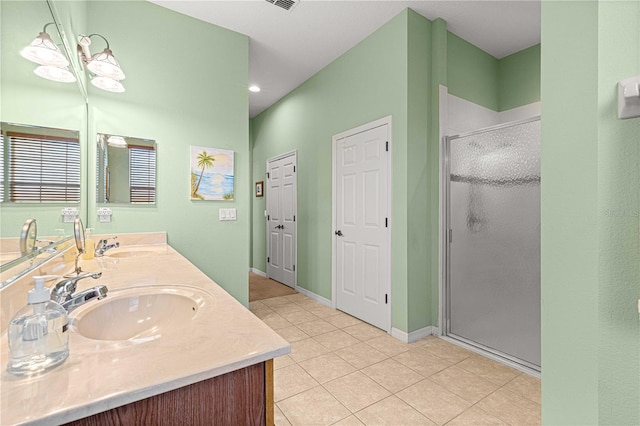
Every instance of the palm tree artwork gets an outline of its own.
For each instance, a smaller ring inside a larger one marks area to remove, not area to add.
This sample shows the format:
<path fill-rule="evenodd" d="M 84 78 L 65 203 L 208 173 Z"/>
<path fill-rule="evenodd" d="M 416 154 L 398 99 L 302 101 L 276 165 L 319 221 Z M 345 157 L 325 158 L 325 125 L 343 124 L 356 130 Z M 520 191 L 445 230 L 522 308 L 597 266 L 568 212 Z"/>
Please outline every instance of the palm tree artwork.
<path fill-rule="evenodd" d="M 190 172 L 191 177 L 190 190 L 191 200 L 196 201 L 234 200 L 234 151 L 200 146 L 190 146 Z"/>
<path fill-rule="evenodd" d="M 198 181 L 193 190 L 192 195 L 193 198 L 197 198 L 197 194 L 203 177 L 206 169 L 213 167 L 215 159 L 212 155 L 208 154 L 206 150 L 205 150 L 198 154 L 197 159 L 197 165 L 201 168 L 201 172 Z"/>

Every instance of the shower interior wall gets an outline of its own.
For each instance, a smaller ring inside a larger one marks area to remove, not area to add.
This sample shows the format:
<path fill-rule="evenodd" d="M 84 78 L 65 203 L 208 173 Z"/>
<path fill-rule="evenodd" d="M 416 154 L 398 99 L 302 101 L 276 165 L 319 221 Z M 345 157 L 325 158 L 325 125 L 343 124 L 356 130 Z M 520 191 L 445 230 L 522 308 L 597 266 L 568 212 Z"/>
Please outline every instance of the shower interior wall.
<path fill-rule="evenodd" d="M 488 111 L 493 120 L 506 120 L 523 112 L 515 108 L 539 102 L 540 46 L 534 46 L 499 60 L 448 31 L 443 20 L 430 21 L 411 10 L 407 9 L 274 105 L 251 121 L 253 168 L 253 181 L 263 180 L 266 159 L 295 148 L 299 154 L 298 229 L 298 286 L 325 299 L 331 299 L 331 174 L 331 136 L 390 114 L 393 118 L 392 213 L 392 326 L 401 338 L 411 338 L 438 324 L 439 188 L 439 85 L 448 87 L 452 106 L 458 98 L 465 105 L 477 104 Z M 265 198 L 252 197 L 252 268 L 266 271 L 266 233 L 264 220 Z M 384 57 L 385 67 L 365 67 L 361 64 L 379 63 Z M 527 115 L 538 106 L 524 107 Z M 521 84 L 505 84 L 504 79 Z"/>

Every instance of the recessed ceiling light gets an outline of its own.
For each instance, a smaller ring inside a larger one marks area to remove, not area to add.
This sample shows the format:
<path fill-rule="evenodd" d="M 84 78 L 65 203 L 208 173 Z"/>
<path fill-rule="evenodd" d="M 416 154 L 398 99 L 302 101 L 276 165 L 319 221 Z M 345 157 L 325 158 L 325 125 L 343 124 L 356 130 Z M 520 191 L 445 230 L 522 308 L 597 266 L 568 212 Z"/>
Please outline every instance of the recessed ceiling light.
<path fill-rule="evenodd" d="M 261 91 L 260 87 L 256 85 L 253 85 L 249 87 L 249 91 L 256 93 Z"/>

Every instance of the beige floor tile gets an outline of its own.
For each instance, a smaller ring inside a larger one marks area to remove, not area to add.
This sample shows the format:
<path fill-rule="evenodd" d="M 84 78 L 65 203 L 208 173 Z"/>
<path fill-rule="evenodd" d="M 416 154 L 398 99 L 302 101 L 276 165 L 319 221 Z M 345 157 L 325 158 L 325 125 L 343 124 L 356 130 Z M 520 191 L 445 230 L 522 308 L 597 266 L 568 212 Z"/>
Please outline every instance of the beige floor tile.
<path fill-rule="evenodd" d="M 306 301 L 310 301 L 311 299 L 304 295 L 300 293 L 296 293 L 296 294 L 284 296 L 285 299 L 292 302 L 296 303 Z"/>
<path fill-rule="evenodd" d="M 264 323 L 274 330 L 276 330 L 292 326 L 292 324 L 284 318 L 275 312 L 267 317 L 261 319 Z"/>
<path fill-rule="evenodd" d="M 313 307 L 306 307 L 307 310 L 317 316 L 321 318 L 325 318 L 338 315 L 342 312 L 340 312 L 336 310 L 320 304 L 317 305 L 319 306 Z"/>
<path fill-rule="evenodd" d="M 343 328 L 363 323 L 358 319 L 356 318 L 341 312 L 337 313 L 339 314 L 334 315 L 324 318 L 327 321 L 338 328 Z"/>
<path fill-rule="evenodd" d="M 299 365 L 317 381 L 322 384 L 353 372 L 357 370 L 349 363 L 333 353 L 328 353 L 299 363 Z"/>
<path fill-rule="evenodd" d="M 516 425 L 537 425 L 541 424 L 541 406 L 538 404 L 505 388 L 502 388 L 477 403 L 477 407 L 509 424 Z"/>
<path fill-rule="evenodd" d="M 274 420 L 275 426 L 291 426 L 291 424 L 286 417 L 279 408 L 277 404 L 275 404 L 274 409 Z"/>
<path fill-rule="evenodd" d="M 519 394 L 541 405 L 541 380 L 523 373 L 504 386 L 504 389 L 510 390 Z"/>
<path fill-rule="evenodd" d="M 344 418 L 348 417 L 351 413 L 328 392 L 321 385 L 298 394 L 278 403 L 278 405 L 284 414 L 293 426 L 322 425 L 330 425 Z"/>
<path fill-rule="evenodd" d="M 321 355 L 328 352 L 327 348 L 311 338 L 291 343 L 291 352 L 289 355 L 294 361 L 299 362 Z"/>
<path fill-rule="evenodd" d="M 469 408 L 472 404 L 430 380 L 426 379 L 398 393 L 397 396 L 406 402 L 418 411 L 433 421 L 440 425 L 444 424 Z"/>
<path fill-rule="evenodd" d="M 388 356 L 394 356 L 412 349 L 412 346 L 401 341 L 389 335 L 385 335 L 367 341 L 366 343 L 376 349 Z"/>
<path fill-rule="evenodd" d="M 315 336 L 312 338 L 324 346 L 328 349 L 332 351 L 344 348 L 361 342 L 359 340 L 341 330 L 335 330 L 327 333 Z"/>
<path fill-rule="evenodd" d="M 522 373 L 512 368 L 482 356 L 474 354 L 457 364 L 457 366 L 476 375 L 499 385 L 503 385 Z"/>
<path fill-rule="evenodd" d="M 295 326 L 288 327 L 276 330 L 277 333 L 286 340 L 291 343 L 297 341 L 311 337 Z"/>
<path fill-rule="evenodd" d="M 249 308 L 253 313 L 253 311 L 263 309 L 268 308 L 268 306 L 263 304 L 261 301 L 253 301 L 249 303 Z"/>
<path fill-rule="evenodd" d="M 318 386 L 318 384 L 309 374 L 296 364 L 291 365 L 274 371 L 274 400 L 278 402 L 304 391 L 312 388 Z"/>
<path fill-rule="evenodd" d="M 421 425 L 435 425 L 435 424 L 404 402 L 395 396 L 391 396 L 366 408 L 355 414 L 364 424 L 369 426 L 380 425 L 391 425 L 395 426 L 402 425 L 410 425 L 414 426 Z"/>
<path fill-rule="evenodd" d="M 388 391 L 360 372 L 355 372 L 324 384 L 324 386 L 333 396 L 352 412 L 356 412 L 390 395 Z"/>
<path fill-rule="evenodd" d="M 387 335 L 387 333 L 380 329 L 369 324 L 363 323 L 343 328 L 343 330 L 351 335 L 356 338 L 362 341 L 366 341 L 374 338 L 382 336 Z"/>
<path fill-rule="evenodd" d="M 421 348 L 415 348 L 395 356 L 393 359 L 408 367 L 426 377 L 428 377 L 451 366 L 452 363 L 432 355 Z"/>
<path fill-rule="evenodd" d="M 285 356 L 281 356 L 274 358 L 274 370 L 276 370 L 293 364 L 296 362 L 288 355 L 283 355 Z"/>
<path fill-rule="evenodd" d="M 465 349 L 435 337 L 432 339 L 427 339 L 423 342 L 417 342 L 417 344 L 429 353 L 445 360 L 451 363 L 457 363 L 473 355 L 473 353 Z"/>
<path fill-rule="evenodd" d="M 295 312 L 299 312 L 304 311 L 304 309 L 298 305 L 297 305 L 293 303 L 289 303 L 285 305 L 279 305 L 271 307 L 270 309 L 281 315 L 288 314 Z"/>
<path fill-rule="evenodd" d="M 295 300 L 294 303 L 306 310 L 314 309 L 324 305 L 322 305 L 316 301 L 311 299 L 307 297 L 303 299 Z"/>
<path fill-rule="evenodd" d="M 470 402 L 475 403 L 493 392 L 501 386 L 473 374 L 454 365 L 436 374 L 431 376 L 431 380 Z"/>
<path fill-rule="evenodd" d="M 267 306 L 263 306 L 263 307 L 257 309 L 251 312 L 256 316 L 264 321 L 264 319 L 277 315 L 277 313 Z"/>
<path fill-rule="evenodd" d="M 320 320 L 311 321 L 296 325 L 300 328 L 300 329 L 310 336 L 315 336 L 337 330 L 337 328 L 331 324 L 326 321 L 319 319 Z"/>
<path fill-rule="evenodd" d="M 261 300 L 262 303 L 270 307 L 285 305 L 291 303 L 291 302 L 284 297 L 272 297 L 274 298 L 270 298 Z"/>
<path fill-rule="evenodd" d="M 507 424 L 495 417 L 488 414 L 476 406 L 473 406 L 448 423 L 447 426 L 507 426 Z"/>
<path fill-rule="evenodd" d="M 388 359 L 360 370 L 366 375 L 391 392 L 395 393 L 412 385 L 424 379 L 424 377 L 407 367 L 392 359 Z"/>
<path fill-rule="evenodd" d="M 355 415 L 351 415 L 351 416 L 345 418 L 334 424 L 334 426 L 364 426 L 364 425 Z"/>
<path fill-rule="evenodd" d="M 357 369 L 361 369 L 373 364 L 377 363 L 389 357 L 388 356 L 366 344 L 367 343 L 360 343 L 335 351 L 336 354 L 351 364 Z"/>
<path fill-rule="evenodd" d="M 298 310 L 300 311 L 295 311 L 287 313 L 283 313 L 281 316 L 290 322 L 295 325 L 310 321 L 317 321 L 318 317 L 305 310 Z"/>

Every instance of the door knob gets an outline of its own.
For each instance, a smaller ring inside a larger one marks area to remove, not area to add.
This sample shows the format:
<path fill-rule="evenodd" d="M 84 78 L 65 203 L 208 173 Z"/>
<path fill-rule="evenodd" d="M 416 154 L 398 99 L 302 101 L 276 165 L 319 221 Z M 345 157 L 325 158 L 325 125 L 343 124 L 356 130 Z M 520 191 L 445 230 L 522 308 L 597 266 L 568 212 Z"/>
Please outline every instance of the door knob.
<path fill-rule="evenodd" d="M 343 234 L 341 230 L 337 230 L 336 232 L 335 230 L 335 235 L 339 236 L 343 236 Z"/>

